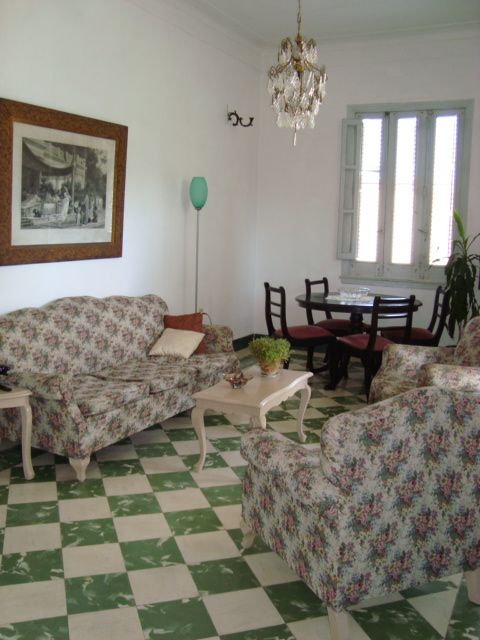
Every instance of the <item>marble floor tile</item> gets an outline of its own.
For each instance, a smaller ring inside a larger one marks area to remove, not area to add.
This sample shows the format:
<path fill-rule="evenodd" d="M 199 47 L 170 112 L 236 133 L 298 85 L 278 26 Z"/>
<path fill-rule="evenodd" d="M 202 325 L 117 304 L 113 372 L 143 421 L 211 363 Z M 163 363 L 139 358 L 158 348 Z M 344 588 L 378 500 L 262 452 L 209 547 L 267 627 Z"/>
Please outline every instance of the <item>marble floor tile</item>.
<path fill-rule="evenodd" d="M 223 485 L 239 484 L 239 480 L 235 473 L 229 468 L 212 468 L 203 470 L 199 473 L 191 471 L 192 477 L 200 488 L 215 487 Z"/>
<path fill-rule="evenodd" d="M 67 611 L 66 607 L 65 590 L 63 580 L 45 581 L 4 586 L 0 586 L 0 625 L 12 623 L 66 615 Z"/>
<path fill-rule="evenodd" d="M 3 549 L 3 554 L 54 549 L 61 547 L 61 536 L 59 523 L 42 524 L 14 527 L 8 527 L 5 531 Z"/>
<path fill-rule="evenodd" d="M 129 572 L 129 578 L 131 586 L 137 605 L 141 605 L 195 597 L 198 596 L 198 590 L 186 565 L 173 565 L 171 566 L 140 570 Z"/>
<path fill-rule="evenodd" d="M 298 581 L 298 577 L 286 564 L 278 555 L 272 552 L 269 552 L 246 556 L 246 561 L 262 586 Z"/>
<path fill-rule="evenodd" d="M 123 495 L 139 493 L 144 493 L 152 490 L 147 478 L 143 475 L 127 475 L 129 476 L 111 477 L 104 477 L 103 480 L 105 491 L 108 496 L 117 495 Z"/>
<path fill-rule="evenodd" d="M 118 609 L 114 609 L 103 611 L 82 613 L 69 616 L 68 622 L 69 626 L 69 634 L 70 640 L 145 640 L 136 607 L 125 607 Z"/>
<path fill-rule="evenodd" d="M 228 505 L 216 507 L 213 509 L 223 526 L 227 530 L 234 529 L 238 529 L 240 525 L 241 515 L 241 504 L 231 504 L 233 505 Z"/>
<path fill-rule="evenodd" d="M 177 536 L 175 539 L 184 559 L 187 564 L 192 564 L 206 561 L 239 556 L 240 552 L 228 533 L 224 531 L 214 531 L 212 532 L 200 533 L 191 535 Z"/>
<path fill-rule="evenodd" d="M 219 453 L 223 460 L 231 467 L 244 466 L 248 465 L 247 464 L 246 460 L 241 456 L 240 451 L 224 451 Z"/>
<path fill-rule="evenodd" d="M 45 502 L 57 499 L 57 484 L 54 482 L 34 482 L 36 483 L 16 484 L 10 485 L 10 490 L 8 494 L 8 504 L 18 504 L 34 502 Z"/>
<path fill-rule="evenodd" d="M 167 473 L 181 471 L 187 471 L 187 467 L 180 456 L 174 455 L 176 456 L 163 456 L 157 457 L 141 458 L 140 462 L 145 473 L 148 474 Z"/>
<path fill-rule="evenodd" d="M 109 518 L 111 514 L 109 504 L 107 498 L 103 496 L 97 497 L 59 500 L 59 511 L 60 521 L 65 522 L 70 522 L 84 520 L 89 520 L 103 518 Z"/>
<path fill-rule="evenodd" d="M 219 634 L 222 635 L 282 624 L 282 618 L 262 589 L 257 588 L 243 590 L 233 593 L 225 593 L 205 596 L 203 600 L 209 614 L 212 619 Z"/>
<path fill-rule="evenodd" d="M 57 464 L 55 468 L 56 468 L 56 477 L 57 481 L 78 481 L 74 470 L 69 463 L 64 464 Z M 101 474 L 98 466 L 96 461 L 90 461 L 86 471 L 86 479 L 97 479 L 101 478 Z"/>
<path fill-rule="evenodd" d="M 146 514 L 114 518 L 114 525 L 120 542 L 153 538 L 165 538 L 171 535 L 171 531 L 163 514 Z"/>
<path fill-rule="evenodd" d="M 129 437 L 134 445 L 146 444 L 159 443 L 166 443 L 170 442 L 169 438 L 163 429 L 156 430 L 149 430 L 141 431 Z"/>
<path fill-rule="evenodd" d="M 104 461 L 127 460 L 139 458 L 134 445 L 126 445 L 113 445 L 99 451 L 95 455 L 97 461 Z"/>
<path fill-rule="evenodd" d="M 190 488 L 165 492 L 158 492 L 155 494 L 159 504 L 163 512 L 172 512 L 211 507 L 209 503 L 200 489 Z"/>
<path fill-rule="evenodd" d="M 107 543 L 96 545 L 88 545 L 64 548 L 62 552 L 65 578 L 112 573 L 118 573 L 125 572 L 125 566 L 122 554 L 118 543 Z"/>

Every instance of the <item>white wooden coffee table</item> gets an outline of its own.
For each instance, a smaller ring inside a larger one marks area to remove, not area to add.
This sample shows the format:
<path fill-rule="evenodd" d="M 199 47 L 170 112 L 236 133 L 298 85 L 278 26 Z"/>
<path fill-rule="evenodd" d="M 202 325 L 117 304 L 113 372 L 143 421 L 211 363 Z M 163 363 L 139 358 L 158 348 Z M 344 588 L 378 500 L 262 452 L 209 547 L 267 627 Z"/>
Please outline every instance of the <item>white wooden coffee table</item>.
<path fill-rule="evenodd" d="M 258 367 L 251 367 L 244 372 L 254 377 L 241 389 L 232 389 L 231 385 L 224 380 L 209 388 L 193 394 L 196 404 L 192 412 L 192 423 L 199 441 L 200 449 L 200 455 L 198 461 L 194 466 L 194 470 L 198 472 L 202 470 L 206 455 L 206 435 L 204 421 L 204 414 L 206 409 L 229 414 L 249 415 L 250 420 L 250 428 L 259 427 L 266 428 L 266 413 L 299 391 L 301 395 L 300 405 L 297 417 L 297 431 L 300 442 L 305 442 L 306 438 L 303 429 L 303 420 L 306 408 L 310 399 L 311 391 L 308 381 L 313 374 L 309 372 L 296 371 L 281 369 L 277 377 L 266 377 L 261 375 Z"/>
<path fill-rule="evenodd" d="M 22 425 L 22 458 L 24 474 L 26 479 L 33 479 L 34 473 L 31 458 L 31 444 L 32 422 L 32 414 L 29 399 L 31 393 L 28 389 L 14 388 L 10 391 L 0 391 L 0 409 L 13 408 L 19 408 L 21 413 Z"/>

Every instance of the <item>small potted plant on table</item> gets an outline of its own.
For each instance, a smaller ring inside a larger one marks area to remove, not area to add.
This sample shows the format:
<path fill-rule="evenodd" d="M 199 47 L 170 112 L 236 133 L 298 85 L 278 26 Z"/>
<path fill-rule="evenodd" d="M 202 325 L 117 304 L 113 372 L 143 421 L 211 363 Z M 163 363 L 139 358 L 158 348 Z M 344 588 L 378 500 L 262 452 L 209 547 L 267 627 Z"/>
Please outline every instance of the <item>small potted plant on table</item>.
<path fill-rule="evenodd" d="M 290 344 L 286 339 L 280 338 L 278 339 L 270 337 L 260 337 L 252 340 L 249 344 L 250 351 L 257 360 L 261 370 L 262 375 L 269 376 L 277 375 L 282 363 L 289 359 L 290 351 Z"/>

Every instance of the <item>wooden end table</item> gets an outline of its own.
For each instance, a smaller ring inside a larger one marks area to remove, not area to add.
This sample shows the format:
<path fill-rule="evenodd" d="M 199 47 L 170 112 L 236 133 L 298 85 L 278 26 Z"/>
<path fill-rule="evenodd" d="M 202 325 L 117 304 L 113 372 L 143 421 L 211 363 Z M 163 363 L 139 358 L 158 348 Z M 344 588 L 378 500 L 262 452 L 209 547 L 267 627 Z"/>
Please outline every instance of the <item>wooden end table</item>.
<path fill-rule="evenodd" d="M 32 414 L 29 399 L 31 393 L 28 389 L 14 388 L 10 391 L 0 391 L 0 409 L 11 408 L 19 408 L 21 413 L 22 425 L 22 461 L 25 478 L 29 480 L 34 478 L 34 472 L 31 457 Z"/>
<path fill-rule="evenodd" d="M 200 455 L 198 461 L 194 466 L 194 470 L 198 472 L 202 470 L 206 455 L 206 434 L 204 422 L 204 411 L 208 409 L 224 413 L 249 415 L 250 420 L 250 428 L 259 427 L 266 428 L 266 416 L 267 412 L 299 391 L 301 395 L 300 405 L 297 417 L 297 431 L 300 442 L 305 442 L 306 438 L 303 429 L 303 420 L 306 408 L 310 399 L 311 390 L 307 380 L 314 375 L 310 372 L 294 371 L 281 369 L 278 375 L 274 377 L 262 376 L 258 367 L 251 367 L 244 372 L 254 377 L 243 387 L 239 389 L 233 389 L 229 383 L 223 380 L 212 387 L 193 394 L 196 404 L 192 412 L 192 423 L 199 441 L 200 449 Z"/>

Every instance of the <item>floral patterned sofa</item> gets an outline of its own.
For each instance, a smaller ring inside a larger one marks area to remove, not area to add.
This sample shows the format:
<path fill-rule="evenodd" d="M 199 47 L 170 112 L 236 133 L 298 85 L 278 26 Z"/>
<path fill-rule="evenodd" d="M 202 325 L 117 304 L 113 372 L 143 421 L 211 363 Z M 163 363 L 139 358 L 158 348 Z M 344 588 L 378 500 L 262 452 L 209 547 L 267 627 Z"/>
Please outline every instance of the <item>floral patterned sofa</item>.
<path fill-rule="evenodd" d="M 248 464 L 243 486 L 242 513 L 245 548 L 250 544 L 257 533 L 327 605 L 332 638 L 348 638 L 348 615 L 344 609 L 364 599 L 380 596 L 465 570 L 470 599 L 480 605 L 480 446 L 480 394 L 446 390 L 433 386 L 415 389 L 356 411 L 343 413 L 328 420 L 322 428 L 320 450 L 307 449 L 272 431 L 253 430 L 243 435 L 241 451 Z"/>
<path fill-rule="evenodd" d="M 374 403 L 404 392 L 412 388 L 435 385 L 439 387 L 469 391 L 480 391 L 480 315 L 469 321 L 465 327 L 461 337 L 456 347 L 423 347 L 408 345 L 388 345 L 383 353 L 382 365 L 372 382 L 369 397 L 369 402 Z"/>
<path fill-rule="evenodd" d="M 193 406 L 192 393 L 218 382 L 226 371 L 239 370 L 239 363 L 233 351 L 231 330 L 225 326 L 204 326 L 206 353 L 192 356 L 188 359 L 172 356 L 147 357 L 148 352 L 163 330 L 163 319 L 168 310 L 163 298 L 153 295 L 140 297 L 114 296 L 102 299 L 91 297 L 76 297 L 59 299 L 39 308 L 22 309 L 0 316 L 0 363 L 10 365 L 9 382 L 32 390 L 31 402 L 33 417 L 32 446 L 68 457 L 80 480 L 84 479 L 87 466 L 92 453 L 123 438 Z M 19 412 L 11 409 L 0 411 L 0 439 L 18 440 L 21 432 Z"/>

